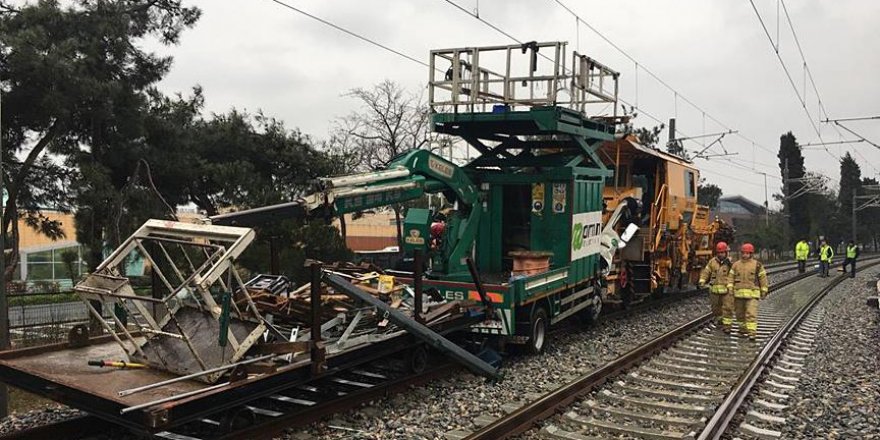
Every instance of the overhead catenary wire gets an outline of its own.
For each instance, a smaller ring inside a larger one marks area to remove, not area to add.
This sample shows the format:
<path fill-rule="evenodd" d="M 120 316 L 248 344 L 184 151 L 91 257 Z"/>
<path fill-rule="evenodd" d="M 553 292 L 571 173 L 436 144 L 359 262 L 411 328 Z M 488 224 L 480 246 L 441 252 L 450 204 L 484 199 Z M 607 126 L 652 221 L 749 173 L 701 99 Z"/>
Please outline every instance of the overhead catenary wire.
<path fill-rule="evenodd" d="M 812 127 L 820 141 L 825 142 L 820 131 L 808 109 L 805 97 L 801 94 L 796 85 L 787 66 L 781 56 L 777 45 L 775 44 L 765 23 L 753 0 L 749 0 L 752 7 L 764 32 L 773 48 L 773 51 L 783 70 L 794 92 Z M 823 149 L 825 152 L 839 161 L 840 157 L 833 154 L 827 147 Z"/>
<path fill-rule="evenodd" d="M 468 15 L 504 36 L 519 44 L 522 44 L 522 40 L 484 18 L 462 6 L 453 0 L 442 0 L 464 13 Z M 571 13 L 582 23 L 622 53 L 633 62 L 638 64 L 638 61 L 624 51 L 588 23 L 583 20 L 566 6 L 558 0 L 554 0 Z M 624 99 L 618 98 L 621 103 L 628 106 L 651 119 L 660 124 L 666 123 L 647 110 L 632 103 L 628 102 Z M 686 102 L 729 131 L 736 131 L 712 117 L 701 108 L 688 99 L 682 97 L 682 100 Z M 673 91 L 677 100 L 680 95 L 677 90 L 673 88 L 651 71 L 641 65 L 642 69 L 666 87 Z M 747 167 L 730 162 L 733 165 L 745 171 L 749 171 L 757 175 L 764 175 L 765 173 L 756 169 Z M 538 55 L 548 60 L 554 61 L 546 55 L 538 53 Z M 691 137 L 680 130 L 676 130 L 687 138 Z M 774 151 L 762 146 L 763 149 L 771 153 L 775 153 Z M 686 139 L 700 145 L 702 144 L 694 139 Z M 761 145 L 749 139 L 742 137 L 756 145 Z M 743 179 L 738 179 L 734 178 L 734 180 L 743 181 Z M 729 159 L 723 157 L 722 160 Z"/>
<path fill-rule="evenodd" d="M 302 15 L 388 52 L 425 67 L 430 67 L 428 64 L 401 51 L 345 28 L 280 0 L 269 0 L 287 9 Z M 522 41 L 503 29 L 497 26 L 475 13 L 468 10 L 452 0 L 443 0 L 462 12 L 471 16 L 497 32 L 522 45 Z M 704 110 L 679 93 L 642 64 L 640 67 L 653 78 L 671 90 L 686 103 L 703 112 Z M 666 122 L 644 108 L 622 99 L 618 99 L 621 103 L 628 106 L 656 122 L 662 124 Z M 707 112 L 706 117 L 728 130 L 733 130 Z M 749 141 L 763 149 L 772 152 L 769 148 L 755 142 L 737 132 L 738 136 Z M 766 174 L 756 169 L 738 165 L 739 168 L 758 174 Z M 577 20 L 598 34 L 597 30 L 578 16 L 576 16 Z M 601 36 L 622 53 L 626 53 L 603 35 Z M 634 63 L 639 64 L 635 59 L 626 54 Z M 688 136 L 682 130 L 677 131 L 683 135 Z M 724 175 L 738 181 L 746 181 Z M 545 58 L 549 59 L 545 54 L 539 54 Z M 720 160 L 731 161 L 725 158 Z M 723 174 L 715 172 L 718 176 Z"/>
<path fill-rule="evenodd" d="M 805 77 L 809 80 L 812 87 L 816 95 L 819 110 L 825 115 L 826 119 L 828 118 L 828 113 L 823 101 L 808 64 L 799 39 L 796 32 L 791 18 L 784 0 L 779 1 L 787 21 L 797 48 L 803 63 Z"/>
<path fill-rule="evenodd" d="M 386 51 L 426 67 L 431 68 L 427 63 L 381 43 L 352 31 L 319 17 L 279 0 L 269 0 L 281 6 L 305 16 L 353 37 L 380 48 Z"/>
<path fill-rule="evenodd" d="M 819 110 L 821 111 L 825 118 L 825 122 L 829 122 L 829 118 L 828 113 L 812 74 L 812 70 L 810 69 L 795 29 L 791 17 L 785 4 L 784 0 L 778 0 L 781 5 L 803 64 L 804 68 L 805 77 L 808 78 L 816 95 Z M 876 172 L 880 173 L 876 166 L 865 158 L 863 154 L 856 148 L 851 149 L 866 163 L 873 168 Z M 833 127 L 838 135 L 839 139 L 843 139 L 844 136 L 840 129 L 845 128 L 836 123 Z M 859 118 L 852 118 L 849 120 L 859 120 Z M 827 146 L 832 143 L 826 143 Z"/>
<path fill-rule="evenodd" d="M 586 21 L 568 6 L 560 0 L 550 0 L 557 4 L 569 13 L 574 16 L 576 20 L 584 25 L 626 58 L 634 63 L 637 75 L 639 70 L 643 71 L 674 94 L 677 107 L 677 100 L 680 99 L 698 111 L 704 114 L 704 116 L 728 131 L 734 131 L 731 127 L 724 123 L 688 98 L 636 59 L 606 36 L 594 26 Z M 746 141 L 754 144 L 760 148 L 770 153 L 776 153 L 771 149 L 755 141 L 738 131 L 734 135 Z"/>

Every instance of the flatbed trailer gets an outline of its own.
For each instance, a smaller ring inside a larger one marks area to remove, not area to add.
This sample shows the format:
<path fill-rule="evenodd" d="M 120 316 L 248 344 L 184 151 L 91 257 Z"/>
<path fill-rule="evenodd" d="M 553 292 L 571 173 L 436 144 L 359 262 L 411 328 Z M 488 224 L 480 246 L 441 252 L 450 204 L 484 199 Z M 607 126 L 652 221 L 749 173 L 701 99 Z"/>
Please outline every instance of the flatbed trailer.
<path fill-rule="evenodd" d="M 380 359 L 399 354 L 404 356 L 424 345 L 423 341 L 404 331 L 399 331 L 396 335 L 386 340 L 337 352 L 324 360 L 326 369 L 317 374 L 313 371 L 314 363 L 308 358 L 280 367 L 274 372 L 214 385 L 195 380 L 189 380 L 171 383 L 144 392 L 120 396 L 119 391 L 163 382 L 178 377 L 170 373 L 152 369 L 101 369 L 86 365 L 88 359 L 125 359 L 125 352 L 109 335 L 91 338 L 87 347 L 71 348 L 65 343 L 0 352 L 0 380 L 29 392 L 81 410 L 97 417 L 142 433 L 154 433 L 226 411 L 230 411 L 261 398 L 294 389 L 298 386 Z M 466 329 L 476 321 L 473 317 L 463 317 L 434 328 L 437 334 L 446 335 Z M 153 403 L 169 398 L 174 400 L 162 403 Z"/>

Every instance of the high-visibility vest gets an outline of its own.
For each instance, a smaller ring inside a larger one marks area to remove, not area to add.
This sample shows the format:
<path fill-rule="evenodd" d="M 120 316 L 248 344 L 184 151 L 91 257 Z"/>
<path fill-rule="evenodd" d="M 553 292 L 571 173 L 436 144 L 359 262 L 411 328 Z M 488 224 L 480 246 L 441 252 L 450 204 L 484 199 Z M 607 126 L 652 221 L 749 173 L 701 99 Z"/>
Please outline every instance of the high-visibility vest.
<path fill-rule="evenodd" d="M 832 247 L 826 244 L 826 245 L 821 246 L 820 251 L 820 261 L 826 262 L 830 262 L 831 261 L 834 254 Z"/>
<path fill-rule="evenodd" d="M 801 241 L 797 243 L 795 251 L 797 260 L 806 260 L 809 255 L 809 245 L 805 241 Z"/>
<path fill-rule="evenodd" d="M 846 257 L 850 259 L 852 259 L 856 258 L 857 254 L 857 246 L 848 246 L 846 250 Z"/>

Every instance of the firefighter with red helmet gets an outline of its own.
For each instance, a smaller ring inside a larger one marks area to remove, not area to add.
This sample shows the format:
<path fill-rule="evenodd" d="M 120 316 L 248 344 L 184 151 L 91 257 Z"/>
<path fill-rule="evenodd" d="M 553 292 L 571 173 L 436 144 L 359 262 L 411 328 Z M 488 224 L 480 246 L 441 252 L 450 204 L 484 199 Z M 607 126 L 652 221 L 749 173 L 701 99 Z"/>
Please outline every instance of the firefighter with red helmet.
<path fill-rule="evenodd" d="M 733 264 L 730 270 L 727 284 L 728 290 L 734 297 L 736 318 L 739 323 L 740 336 L 748 335 L 751 340 L 757 339 L 757 329 L 758 301 L 766 296 L 769 290 L 766 272 L 762 264 L 753 257 L 755 250 L 753 244 L 746 243 L 741 246 L 741 258 Z"/>
<path fill-rule="evenodd" d="M 729 248 L 726 242 L 721 241 L 716 244 L 715 249 L 716 254 L 701 271 L 699 281 L 699 285 L 702 287 L 709 283 L 710 297 L 710 301 L 713 315 L 717 323 L 721 325 L 725 333 L 729 333 L 733 322 L 734 310 L 734 299 L 733 295 L 729 293 L 727 285 L 732 263 L 728 256 Z"/>

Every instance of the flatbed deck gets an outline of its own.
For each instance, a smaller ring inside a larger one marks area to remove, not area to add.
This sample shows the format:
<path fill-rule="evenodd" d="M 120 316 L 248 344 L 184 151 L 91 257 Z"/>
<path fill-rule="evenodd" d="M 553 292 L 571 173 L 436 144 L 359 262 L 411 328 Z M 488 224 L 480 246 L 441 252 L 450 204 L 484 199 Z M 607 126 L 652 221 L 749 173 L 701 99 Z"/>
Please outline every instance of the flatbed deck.
<path fill-rule="evenodd" d="M 422 342 L 401 329 L 385 340 L 352 347 L 327 356 L 326 363 L 327 368 L 322 374 L 313 374 L 309 355 L 297 356 L 291 364 L 281 366 L 274 372 L 254 376 L 238 381 L 213 385 L 195 380 L 175 382 L 135 394 L 119 396 L 119 391 L 161 382 L 178 377 L 170 373 L 151 369 L 113 369 L 88 366 L 88 359 L 125 359 L 122 348 L 109 336 L 92 338 L 88 347 L 70 348 L 65 343 L 0 352 L 0 381 L 69 406 L 77 408 L 98 417 L 140 432 L 153 433 L 237 407 L 259 398 L 278 393 L 347 369 L 412 349 Z M 474 317 L 462 317 L 455 320 L 447 321 L 432 329 L 441 335 L 464 330 L 475 322 Z M 194 395 L 122 413 L 123 409 L 187 393 Z"/>

